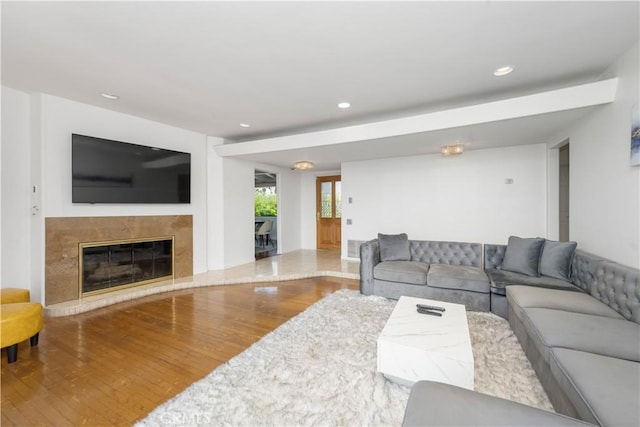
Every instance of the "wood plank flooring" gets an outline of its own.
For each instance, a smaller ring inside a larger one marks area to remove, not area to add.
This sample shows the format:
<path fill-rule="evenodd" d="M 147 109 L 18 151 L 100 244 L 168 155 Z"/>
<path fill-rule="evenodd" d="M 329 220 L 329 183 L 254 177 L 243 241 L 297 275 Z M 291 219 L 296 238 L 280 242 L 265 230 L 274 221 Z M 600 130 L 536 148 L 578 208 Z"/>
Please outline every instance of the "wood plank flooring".
<path fill-rule="evenodd" d="M 200 288 L 155 295 L 74 316 L 47 318 L 37 347 L 30 348 L 28 340 L 19 346 L 17 363 L 7 364 L 6 349 L 2 351 L 1 374 L 1 426 L 81 426 L 132 425 L 160 404 L 179 393 L 187 387 L 329 293 L 342 288 L 358 289 L 358 281 L 328 277 L 292 281 Z"/>

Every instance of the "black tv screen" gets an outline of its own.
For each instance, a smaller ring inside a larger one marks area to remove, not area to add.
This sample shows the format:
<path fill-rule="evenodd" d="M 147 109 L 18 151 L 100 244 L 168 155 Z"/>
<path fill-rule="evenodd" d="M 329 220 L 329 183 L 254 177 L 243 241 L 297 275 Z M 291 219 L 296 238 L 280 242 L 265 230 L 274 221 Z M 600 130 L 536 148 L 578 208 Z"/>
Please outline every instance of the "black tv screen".
<path fill-rule="evenodd" d="M 81 135 L 72 134 L 72 203 L 190 203 L 190 183 L 191 153 L 186 153 Z"/>

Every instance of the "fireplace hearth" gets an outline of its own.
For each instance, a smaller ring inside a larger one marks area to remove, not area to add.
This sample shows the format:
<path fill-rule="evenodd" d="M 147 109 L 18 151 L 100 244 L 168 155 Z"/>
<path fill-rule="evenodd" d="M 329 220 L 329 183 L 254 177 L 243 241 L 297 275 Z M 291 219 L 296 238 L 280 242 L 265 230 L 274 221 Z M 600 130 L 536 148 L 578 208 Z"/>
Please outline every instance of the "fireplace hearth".
<path fill-rule="evenodd" d="M 172 236 L 149 239 L 137 239 L 133 240 L 83 243 L 79 245 L 80 253 L 79 278 L 81 295 L 88 295 L 105 292 L 127 287 L 137 286 L 163 280 L 172 279 L 174 275 L 174 240 Z"/>

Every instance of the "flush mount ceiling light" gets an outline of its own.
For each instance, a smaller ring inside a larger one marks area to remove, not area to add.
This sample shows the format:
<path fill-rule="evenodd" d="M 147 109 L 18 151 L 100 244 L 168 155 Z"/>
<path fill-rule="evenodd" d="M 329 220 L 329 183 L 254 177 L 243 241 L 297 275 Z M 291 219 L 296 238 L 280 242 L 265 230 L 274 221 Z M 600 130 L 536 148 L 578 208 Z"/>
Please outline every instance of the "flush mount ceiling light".
<path fill-rule="evenodd" d="M 505 76 L 509 74 L 514 70 L 512 66 L 504 66 L 495 70 L 493 74 L 495 75 L 493 76 L 500 77 Z"/>
<path fill-rule="evenodd" d="M 450 145 L 444 146 L 441 148 L 441 152 L 443 156 L 447 156 L 454 155 L 462 154 L 464 150 L 464 148 L 463 144 L 453 144 L 455 145 Z"/>
<path fill-rule="evenodd" d="M 351 104 L 347 102 L 342 102 L 338 104 L 337 103 L 338 108 L 345 109 L 350 108 Z"/>
<path fill-rule="evenodd" d="M 111 93 L 103 92 L 105 93 L 101 93 L 101 96 L 107 99 L 114 100 L 120 99 L 119 98 L 119 96 Z"/>
<path fill-rule="evenodd" d="M 312 162 L 308 161 L 298 161 L 294 163 L 293 168 L 295 169 L 302 170 L 306 170 L 311 169 L 315 166 L 314 165 Z"/>
<path fill-rule="evenodd" d="M 240 123 L 240 127 L 247 128 L 248 128 L 252 125 L 245 123 Z"/>

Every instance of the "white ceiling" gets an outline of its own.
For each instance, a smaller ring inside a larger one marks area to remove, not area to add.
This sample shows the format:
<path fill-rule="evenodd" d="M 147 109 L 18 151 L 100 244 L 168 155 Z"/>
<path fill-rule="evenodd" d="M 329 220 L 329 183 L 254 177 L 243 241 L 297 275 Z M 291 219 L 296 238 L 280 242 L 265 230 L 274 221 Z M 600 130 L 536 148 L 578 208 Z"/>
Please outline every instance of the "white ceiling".
<path fill-rule="evenodd" d="M 400 117 L 522 95 L 597 80 L 607 66 L 639 40 L 639 2 L 625 2 L 185 2 L 2 2 L 2 84 L 24 91 L 47 93 L 239 142 Z M 477 126 L 429 133 L 424 144 L 408 144 L 410 137 L 326 148 L 314 148 L 312 153 L 280 153 L 278 159 L 317 156 L 333 167 L 342 160 L 416 154 L 426 146 L 435 151 L 440 139 L 475 137 L 474 147 L 538 142 L 585 111 L 581 110 Z M 508 63 L 516 68 L 508 77 L 495 78 L 491 71 Z M 99 96 L 102 91 L 120 95 L 119 101 L 109 101 Z M 339 101 L 349 101 L 353 108 L 342 111 L 335 106 Z M 253 160 L 270 161 L 267 153 Z M 250 123 L 250 129 L 240 128 L 239 123 Z M 527 138 L 513 139 L 514 132 Z"/>

